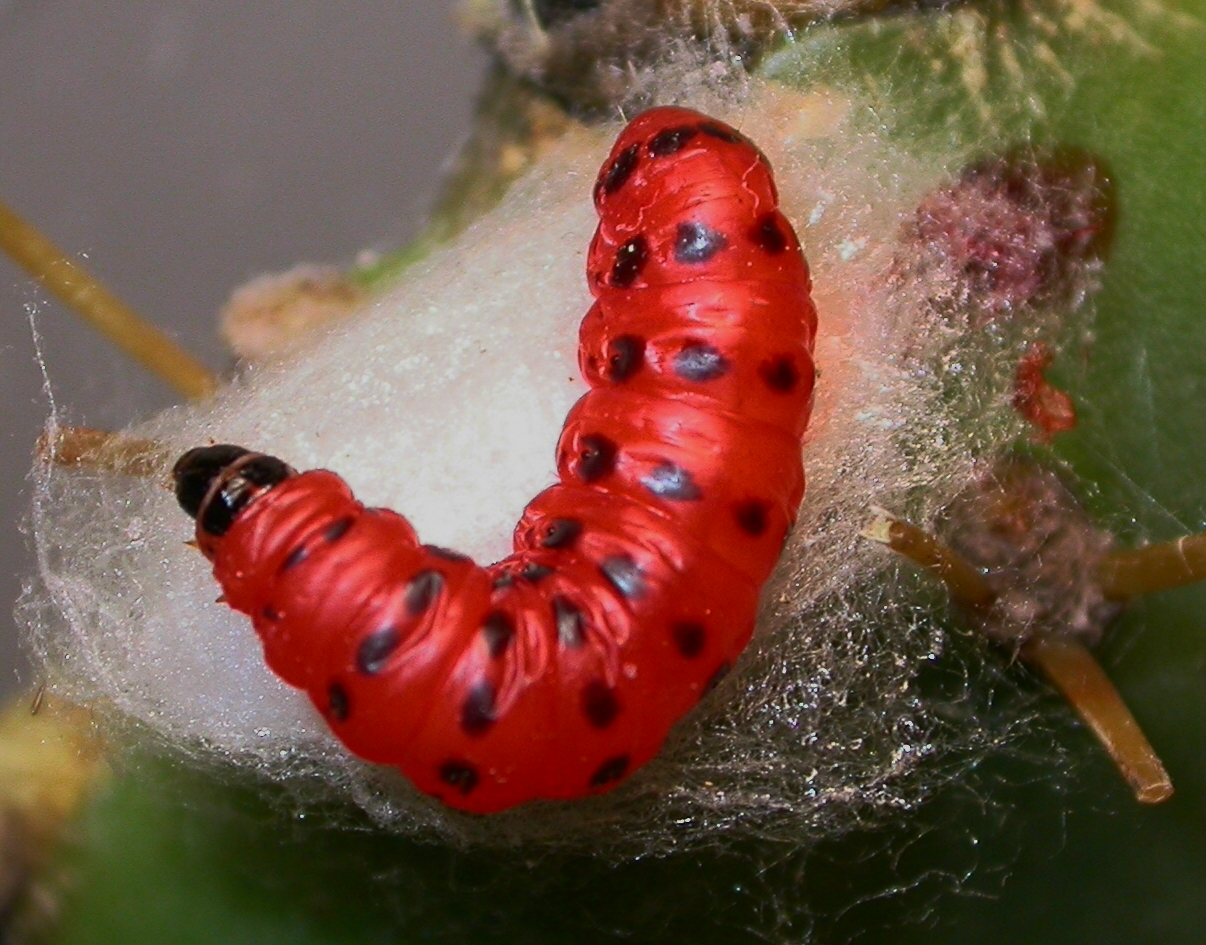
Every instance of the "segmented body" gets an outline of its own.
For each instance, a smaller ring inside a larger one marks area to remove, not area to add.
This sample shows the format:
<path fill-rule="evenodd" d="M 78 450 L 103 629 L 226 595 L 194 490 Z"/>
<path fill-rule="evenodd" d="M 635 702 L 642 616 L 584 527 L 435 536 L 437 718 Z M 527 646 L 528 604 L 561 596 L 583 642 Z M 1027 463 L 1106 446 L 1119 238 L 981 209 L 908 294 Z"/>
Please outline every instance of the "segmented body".
<path fill-rule="evenodd" d="M 593 194 L 601 222 L 589 250 L 588 279 L 596 301 L 581 324 L 579 361 L 590 390 L 567 417 L 557 450 L 558 482 L 531 501 L 515 531 L 513 555 L 487 568 L 445 550 L 421 544 L 404 517 L 358 504 L 341 478 L 328 471 L 258 473 L 266 457 L 191 451 L 176 465 L 180 501 L 198 517 L 198 537 L 230 606 L 251 616 L 272 670 L 307 691 L 340 739 L 359 757 L 400 768 L 418 788 L 469 812 L 493 812 L 536 798 L 572 798 L 607 789 L 655 755 L 673 724 L 725 673 L 750 640 L 759 598 L 804 493 L 801 444 L 812 396 L 815 319 L 806 264 L 792 228 L 779 211 L 770 166 L 755 146 L 728 126 L 685 109 L 659 108 L 640 115 L 622 132 L 601 172 Z"/>

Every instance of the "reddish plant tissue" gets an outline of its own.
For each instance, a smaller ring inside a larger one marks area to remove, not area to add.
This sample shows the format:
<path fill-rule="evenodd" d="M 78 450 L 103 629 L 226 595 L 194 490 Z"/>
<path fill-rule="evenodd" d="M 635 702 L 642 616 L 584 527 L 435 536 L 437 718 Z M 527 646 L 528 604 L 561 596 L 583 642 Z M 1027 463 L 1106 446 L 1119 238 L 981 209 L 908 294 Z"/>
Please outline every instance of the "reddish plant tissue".
<path fill-rule="evenodd" d="M 175 470 L 179 502 L 197 519 L 197 537 L 230 606 L 252 617 L 270 667 L 286 681 L 305 690 L 347 748 L 367 760 L 397 766 L 420 789 L 464 810 L 486 814 L 537 798 L 568 799 L 608 789 L 655 755 L 671 726 L 701 698 L 747 646 L 761 592 L 804 495 L 801 443 L 812 399 L 815 316 L 808 270 L 793 229 L 780 212 L 769 165 L 756 147 L 729 126 L 685 109 L 659 107 L 638 117 L 620 134 L 593 191 L 600 218 L 586 268 L 595 302 L 580 325 L 579 363 L 590 390 L 570 412 L 557 447 L 558 482 L 531 501 L 515 531 L 513 555 L 485 569 L 458 554 L 420 543 L 404 517 L 358 504 L 341 478 L 322 469 L 298 474 L 279 460 L 232 446 L 201 447 L 182 455 Z"/>
<path fill-rule="evenodd" d="M 1083 272 L 1098 266 L 1112 240 L 1114 218 L 1112 185 L 1099 160 L 1072 149 L 1044 153 L 1021 149 L 972 164 L 951 184 L 927 194 L 905 228 L 905 241 L 915 257 L 908 263 L 897 263 L 908 275 L 938 277 L 933 283 L 934 301 L 942 310 L 971 310 L 974 323 L 988 323 L 1035 304 L 1064 301 L 1084 287 Z"/>
<path fill-rule="evenodd" d="M 1016 371 L 1013 404 L 1020 414 L 1037 428 L 1039 440 L 1049 442 L 1056 433 L 1071 431 L 1076 427 L 1077 417 L 1074 404 L 1070 395 L 1051 384 L 1044 374 L 1054 361 L 1054 354 L 1046 344 L 1036 344 L 1031 346 L 1020 362 Z"/>

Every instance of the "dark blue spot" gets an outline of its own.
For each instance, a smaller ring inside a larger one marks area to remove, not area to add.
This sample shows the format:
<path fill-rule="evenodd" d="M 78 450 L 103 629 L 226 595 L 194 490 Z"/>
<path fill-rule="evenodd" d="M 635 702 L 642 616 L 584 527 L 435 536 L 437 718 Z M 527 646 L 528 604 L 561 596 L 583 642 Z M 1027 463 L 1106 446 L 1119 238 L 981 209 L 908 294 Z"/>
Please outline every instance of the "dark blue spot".
<path fill-rule="evenodd" d="M 759 368 L 760 375 L 768 386 L 773 390 L 780 393 L 789 393 L 796 387 L 800 377 L 799 372 L 790 356 L 782 356 L 766 361 Z"/>
<path fill-rule="evenodd" d="M 703 650 L 706 640 L 706 630 L 700 623 L 684 621 L 674 624 L 672 628 L 672 635 L 679 652 L 684 658 L 691 659 L 697 657 Z"/>
<path fill-rule="evenodd" d="M 576 520 L 567 518 L 558 518 L 546 523 L 544 529 L 544 534 L 540 541 L 540 545 L 544 548 L 553 549 L 565 548 L 573 544 L 582 531 L 582 523 Z"/>
<path fill-rule="evenodd" d="M 405 594 L 405 606 L 408 613 L 411 617 L 417 617 L 423 614 L 430 606 L 442 587 L 444 582 L 443 576 L 439 572 L 432 570 L 424 570 L 419 572 L 411 579 Z"/>
<path fill-rule="evenodd" d="M 599 434 L 585 434 L 579 440 L 578 474 L 585 482 L 592 483 L 611 473 L 615 466 L 618 447 L 608 438 Z"/>
<path fill-rule="evenodd" d="M 639 158 L 639 145 L 634 144 L 627 148 L 618 155 L 613 163 L 602 175 L 596 185 L 595 200 L 599 199 L 600 195 L 613 195 L 625 184 L 637 167 Z"/>
<path fill-rule="evenodd" d="M 482 680 L 471 689 L 462 707 L 461 716 L 461 727 L 466 734 L 474 737 L 484 735 L 497 719 L 495 706 L 496 692 L 492 683 L 487 680 Z"/>
<path fill-rule="evenodd" d="M 461 795 L 468 795 L 479 783 L 479 777 L 476 767 L 469 762 L 457 759 L 449 759 L 442 763 L 439 770 L 439 777 L 442 782 L 457 789 Z"/>
<path fill-rule="evenodd" d="M 712 258 L 728 244 L 723 234 L 699 222 L 684 222 L 678 224 L 674 246 L 674 257 L 677 262 L 687 264 L 698 264 L 706 262 Z"/>
<path fill-rule="evenodd" d="M 673 370 L 682 379 L 695 382 L 703 382 L 713 380 L 722 376 L 731 368 L 729 362 L 717 348 L 705 343 L 695 343 L 686 346 L 676 354 L 673 360 Z"/>
<path fill-rule="evenodd" d="M 336 542 L 345 535 L 350 529 L 353 523 L 353 519 L 350 515 L 336 520 L 327 527 L 323 534 L 324 540 L 330 543 Z"/>
<path fill-rule="evenodd" d="M 740 528 L 748 534 L 754 537 L 759 537 L 764 533 L 768 525 L 767 513 L 768 509 L 767 503 L 757 500 L 751 500 L 737 505 L 734 510 L 735 518 Z"/>
<path fill-rule="evenodd" d="M 643 270 L 648 260 L 648 247 L 646 239 L 642 236 L 638 235 L 629 240 L 618 249 L 613 264 L 609 283 L 616 288 L 628 288 L 634 283 Z"/>
<path fill-rule="evenodd" d="M 681 126 L 662 130 L 651 139 L 648 145 L 648 151 L 651 157 L 658 158 L 678 153 L 697 134 L 697 130 L 689 126 Z"/>
<path fill-rule="evenodd" d="M 755 226 L 751 232 L 751 239 L 760 248 L 768 254 L 775 255 L 783 252 L 788 247 L 788 240 L 783 230 L 777 213 L 772 212 L 764 216 Z"/>
<path fill-rule="evenodd" d="M 387 625 L 374 631 L 362 639 L 357 649 L 356 658 L 357 668 L 366 675 L 375 675 L 382 669 L 390 656 L 397 648 L 402 639 L 394 627 Z"/>
<path fill-rule="evenodd" d="M 582 690 L 582 708 L 585 715 L 592 726 L 599 729 L 608 728 L 619 714 L 620 706 L 614 691 L 601 680 L 593 680 Z"/>
<path fill-rule="evenodd" d="M 333 682 L 329 684 L 327 696 L 328 700 L 327 714 L 334 722 L 345 722 L 350 713 L 350 701 L 347 691 L 343 685 L 337 682 Z"/>
<path fill-rule="evenodd" d="M 637 371 L 643 363 L 645 344 L 644 339 L 633 335 L 621 335 L 610 342 L 607 363 L 607 376 L 609 380 L 618 383 L 625 381 Z"/>
<path fill-rule="evenodd" d="M 613 586 L 627 599 L 636 599 L 642 596 L 647 589 L 644 574 L 634 559 L 625 553 L 606 557 L 599 565 L 600 570 Z"/>
<path fill-rule="evenodd" d="M 676 501 L 692 501 L 701 499 L 701 493 L 689 472 L 676 464 L 666 461 L 655 467 L 639 480 L 648 491 L 659 497 Z"/>
<path fill-rule="evenodd" d="M 489 654 L 494 659 L 498 659 L 506 652 L 515 636 L 515 628 L 510 618 L 504 613 L 500 611 L 493 611 L 486 618 L 483 624 L 482 631 Z"/>
<path fill-rule="evenodd" d="M 589 782 L 591 787 L 599 787 L 623 778 L 628 768 L 630 761 L 629 756 L 625 754 L 612 757 L 603 762 L 595 771 Z"/>

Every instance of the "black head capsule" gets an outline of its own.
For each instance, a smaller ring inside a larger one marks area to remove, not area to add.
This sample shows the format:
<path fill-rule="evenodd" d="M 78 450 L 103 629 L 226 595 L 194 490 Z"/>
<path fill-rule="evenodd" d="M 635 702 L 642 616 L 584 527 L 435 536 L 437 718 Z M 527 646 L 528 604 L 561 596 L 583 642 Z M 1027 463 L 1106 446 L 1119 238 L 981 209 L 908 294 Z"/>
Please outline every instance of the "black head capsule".
<path fill-rule="evenodd" d="M 254 453 L 244 448 L 226 444 L 190 449 L 175 462 L 172 472 L 177 500 L 184 511 L 197 520 L 205 532 L 214 536 L 224 535 L 236 517 L 255 497 L 295 474 L 293 469 L 276 457 Z"/>
<path fill-rule="evenodd" d="M 228 444 L 194 448 L 181 455 L 174 465 L 172 472 L 177 500 L 183 510 L 191 517 L 196 518 L 201 505 L 213 481 L 226 467 L 250 453 L 248 449 Z"/>

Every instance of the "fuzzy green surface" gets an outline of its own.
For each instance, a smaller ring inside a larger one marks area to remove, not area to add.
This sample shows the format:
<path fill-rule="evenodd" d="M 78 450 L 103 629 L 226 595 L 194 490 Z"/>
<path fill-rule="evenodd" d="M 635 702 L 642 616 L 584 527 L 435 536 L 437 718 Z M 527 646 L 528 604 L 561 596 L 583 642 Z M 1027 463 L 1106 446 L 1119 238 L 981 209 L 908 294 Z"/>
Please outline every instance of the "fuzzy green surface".
<path fill-rule="evenodd" d="M 1090 738 L 1055 695 L 1046 699 L 1052 713 L 1065 719 L 1064 741 L 1077 762 L 1072 788 L 1050 768 L 1058 759 L 993 761 L 974 773 L 975 781 L 895 823 L 808 852 L 749 843 L 724 853 L 701 852 L 616 866 L 585 858 L 510 852 L 460 852 L 411 841 L 293 818 L 286 803 L 151 764 L 132 769 L 96 798 L 63 857 L 70 879 L 57 892 L 63 921 L 49 941 L 64 945 L 116 943 L 559 942 L 647 942 L 844 941 L 908 943 L 1200 942 L 1206 916 L 1206 587 L 1159 594 L 1135 607 L 1117 626 L 1099 655 L 1174 778 L 1177 795 L 1157 810 L 1137 806 Z M 1051 97 L 1047 119 L 1014 114 L 996 127 L 1006 141 L 1028 126 L 1036 138 L 1079 146 L 1105 159 L 1118 185 L 1119 215 L 1116 239 L 1097 306 L 1096 338 L 1086 351 L 1065 351 L 1052 378 L 1073 392 L 1081 412 L 1080 428 L 1059 441 L 1057 451 L 1088 484 L 1092 509 L 1130 541 L 1163 539 L 1206 526 L 1206 477 L 1199 462 L 1206 426 L 1206 59 L 1203 26 L 1147 20 L 1137 28 L 1159 52 L 1146 54 L 1093 39 L 1068 39 L 1066 51 L 1086 64 L 1074 91 L 1064 93 L 1055 74 L 1039 84 Z M 957 81 L 927 97 L 925 55 L 904 53 L 891 24 L 883 31 L 844 25 L 806 35 L 805 42 L 830 43 L 829 69 L 864 68 L 895 83 L 893 95 L 915 95 L 899 134 L 982 135 L 957 103 Z M 1206 2 L 1193 0 L 1180 8 L 1206 23 Z M 1019 687 L 1042 691 L 1022 668 L 1014 668 Z M 782 57 L 768 66 L 782 76 L 791 68 Z"/>

